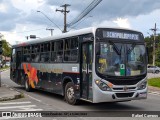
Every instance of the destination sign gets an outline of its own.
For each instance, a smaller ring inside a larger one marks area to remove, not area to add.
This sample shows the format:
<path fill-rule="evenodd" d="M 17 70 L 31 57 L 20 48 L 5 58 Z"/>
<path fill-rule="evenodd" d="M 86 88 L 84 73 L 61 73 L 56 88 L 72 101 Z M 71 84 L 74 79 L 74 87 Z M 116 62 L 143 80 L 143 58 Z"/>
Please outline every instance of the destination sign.
<path fill-rule="evenodd" d="M 131 33 L 120 32 L 110 31 L 103 31 L 103 38 L 113 38 L 124 39 L 135 40 L 139 40 L 140 38 L 139 39 L 139 34 Z"/>

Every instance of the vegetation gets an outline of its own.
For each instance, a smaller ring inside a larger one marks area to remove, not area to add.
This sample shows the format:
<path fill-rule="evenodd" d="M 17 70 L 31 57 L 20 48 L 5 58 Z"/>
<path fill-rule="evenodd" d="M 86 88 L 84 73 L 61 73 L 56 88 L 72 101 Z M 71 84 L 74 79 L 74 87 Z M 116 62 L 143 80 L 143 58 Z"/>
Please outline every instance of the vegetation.
<path fill-rule="evenodd" d="M 11 47 L 8 42 L 4 39 L 2 41 L 3 54 L 1 55 L 5 56 L 10 57 L 11 53 Z"/>
<path fill-rule="evenodd" d="M 149 64 L 152 64 L 153 57 L 152 59 L 153 51 L 153 43 L 154 37 L 152 36 L 148 37 L 145 38 L 146 45 L 148 48 L 149 62 Z M 160 35 L 159 33 L 157 37 L 156 35 L 156 39 L 155 43 L 157 44 L 155 44 L 156 56 L 155 64 L 158 66 L 160 66 Z"/>
<path fill-rule="evenodd" d="M 0 70 L 4 70 L 10 68 L 9 66 L 4 66 L 6 67 L 0 68 Z"/>
<path fill-rule="evenodd" d="M 151 86 L 158 87 L 160 88 L 160 78 L 152 78 L 148 80 L 148 84 Z"/>
<path fill-rule="evenodd" d="M 3 53 L 1 54 L 5 57 L 5 61 L 3 58 L 2 60 L 2 55 L 0 58 L 1 64 L 5 64 L 6 58 L 6 57 L 10 57 L 11 55 L 11 45 L 5 40 L 4 35 L 0 34 L 0 39 L 2 42 L 2 47 Z"/>

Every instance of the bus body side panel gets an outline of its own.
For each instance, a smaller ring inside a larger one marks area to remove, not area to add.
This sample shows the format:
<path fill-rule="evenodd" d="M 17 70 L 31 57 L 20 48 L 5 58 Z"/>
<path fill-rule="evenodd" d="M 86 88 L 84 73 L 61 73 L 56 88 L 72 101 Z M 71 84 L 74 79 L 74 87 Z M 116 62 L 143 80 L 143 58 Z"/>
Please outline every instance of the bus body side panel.
<path fill-rule="evenodd" d="M 79 89 L 79 77 L 80 79 L 79 72 L 79 63 L 74 63 L 76 64 L 70 63 L 65 63 L 67 64 L 61 63 L 54 64 L 50 63 L 47 64 L 43 63 L 22 63 L 24 73 L 26 74 L 24 75 L 30 75 L 27 77 L 31 80 L 29 81 L 34 81 L 30 84 L 33 84 L 35 88 L 40 89 L 51 92 L 62 95 L 64 95 L 64 92 L 65 86 L 63 86 L 66 79 L 67 80 L 72 81 L 75 85 L 76 95 L 78 99 L 80 94 Z M 62 67 L 63 65 L 63 69 Z"/>

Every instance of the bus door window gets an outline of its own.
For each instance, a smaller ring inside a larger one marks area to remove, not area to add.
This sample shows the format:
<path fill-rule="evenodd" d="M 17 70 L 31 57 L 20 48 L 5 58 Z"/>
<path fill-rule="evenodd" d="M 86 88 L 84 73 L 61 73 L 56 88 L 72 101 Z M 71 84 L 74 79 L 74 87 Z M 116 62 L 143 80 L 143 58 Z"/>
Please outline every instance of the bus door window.
<path fill-rule="evenodd" d="M 12 49 L 12 50 L 11 62 L 15 63 L 14 62 L 16 61 L 15 50 L 16 49 Z"/>
<path fill-rule="evenodd" d="M 82 73 L 83 79 L 82 77 L 83 82 L 82 87 L 82 96 L 83 98 L 87 98 L 87 93 L 88 95 L 87 90 L 87 44 L 83 44 L 82 51 L 83 60 L 82 63 Z"/>
<path fill-rule="evenodd" d="M 83 56 L 82 69 L 85 70 L 87 69 L 87 63 L 86 65 L 87 61 L 87 54 L 86 49 L 87 51 L 86 46 L 83 46 L 83 54 L 82 52 Z"/>
<path fill-rule="evenodd" d="M 15 49 L 12 49 L 11 63 L 11 72 L 10 76 L 13 80 L 15 77 L 15 68 L 16 58 Z"/>
<path fill-rule="evenodd" d="M 88 76 L 89 80 L 88 78 L 89 82 L 89 87 L 88 90 L 89 88 L 88 99 L 90 99 L 92 100 L 93 95 L 92 92 L 92 70 L 93 56 L 93 44 L 89 44 L 88 53 L 88 74 L 89 78 Z"/>
<path fill-rule="evenodd" d="M 92 94 L 92 70 L 93 54 L 93 46 L 92 42 L 88 42 L 90 43 L 83 43 L 82 48 L 82 98 L 87 99 L 93 100 L 92 99 L 93 95 Z"/>

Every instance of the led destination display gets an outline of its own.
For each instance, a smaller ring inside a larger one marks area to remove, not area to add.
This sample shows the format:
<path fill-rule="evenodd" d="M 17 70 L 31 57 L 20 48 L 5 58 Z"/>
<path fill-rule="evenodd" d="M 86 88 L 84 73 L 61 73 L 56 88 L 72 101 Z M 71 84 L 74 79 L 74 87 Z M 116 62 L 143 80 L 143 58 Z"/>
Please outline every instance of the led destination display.
<path fill-rule="evenodd" d="M 131 33 L 120 32 L 112 31 L 103 31 L 103 38 L 112 38 L 125 39 L 135 40 L 139 40 L 139 34 Z"/>

